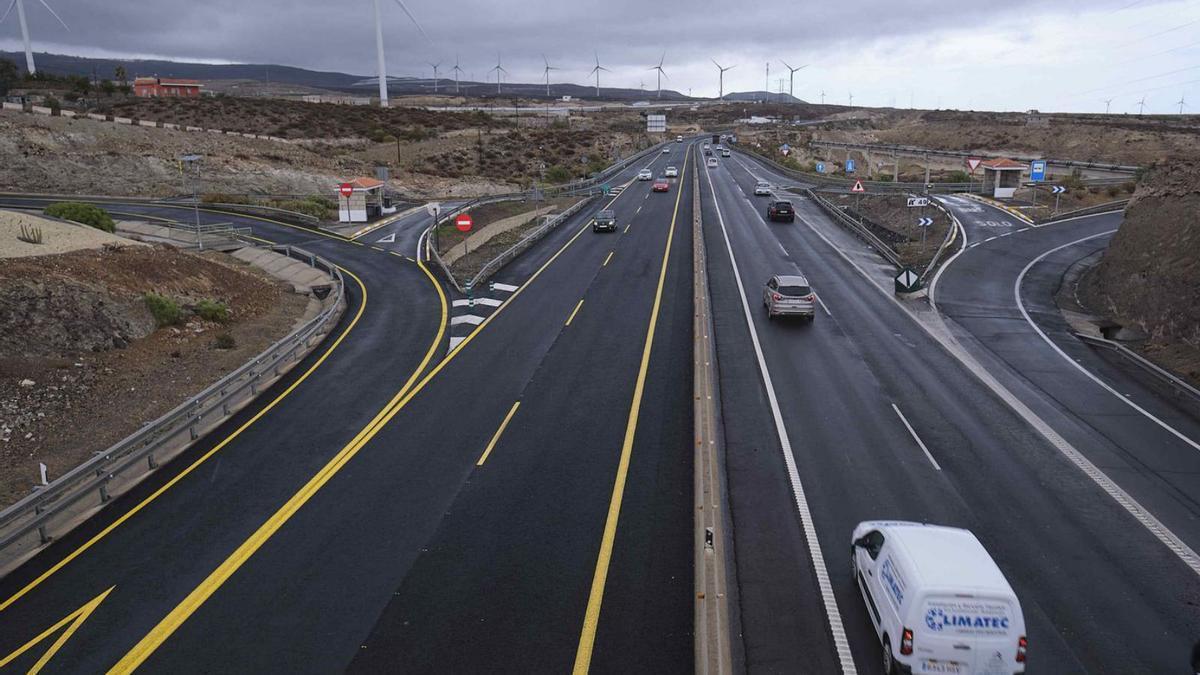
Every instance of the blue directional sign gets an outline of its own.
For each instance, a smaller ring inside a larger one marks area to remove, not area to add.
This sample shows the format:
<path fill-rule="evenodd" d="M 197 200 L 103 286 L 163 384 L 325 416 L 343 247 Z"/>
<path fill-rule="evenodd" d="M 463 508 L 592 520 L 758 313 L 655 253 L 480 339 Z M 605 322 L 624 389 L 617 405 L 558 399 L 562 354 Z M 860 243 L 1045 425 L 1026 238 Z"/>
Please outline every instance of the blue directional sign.
<path fill-rule="evenodd" d="M 825 173 L 826 169 L 824 162 L 818 162 L 815 166 L 816 171 L 821 174 Z"/>
<path fill-rule="evenodd" d="M 855 161 L 852 159 L 847 159 L 845 165 L 845 173 L 855 173 Z"/>
<path fill-rule="evenodd" d="M 1031 162 L 1030 169 L 1030 179 L 1034 182 L 1040 182 L 1045 180 L 1046 162 L 1045 160 L 1035 160 Z"/>

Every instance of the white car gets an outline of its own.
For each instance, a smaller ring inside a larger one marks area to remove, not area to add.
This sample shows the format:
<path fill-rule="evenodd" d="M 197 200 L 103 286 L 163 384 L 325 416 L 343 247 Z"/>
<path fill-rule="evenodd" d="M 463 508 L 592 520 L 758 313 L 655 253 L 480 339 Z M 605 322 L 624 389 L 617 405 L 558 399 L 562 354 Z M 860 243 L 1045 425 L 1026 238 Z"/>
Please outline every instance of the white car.
<path fill-rule="evenodd" d="M 683 139 L 684 140 L 682 135 L 678 135 L 676 138 L 676 142 L 679 143 L 683 143 Z"/>
<path fill-rule="evenodd" d="M 678 177 L 678 171 L 677 167 L 673 166 L 667 166 L 664 171 L 664 177 Z"/>
<path fill-rule="evenodd" d="M 1016 674 L 1025 672 L 1027 641 L 1021 605 L 1004 575 L 976 537 L 965 529 L 899 521 L 869 521 L 858 524 L 851 537 L 850 558 L 851 571 L 883 648 L 883 672 Z"/>
<path fill-rule="evenodd" d="M 771 188 L 770 183 L 763 181 L 757 181 L 755 185 L 754 192 L 754 196 L 769 196 L 771 193 Z"/>
<path fill-rule="evenodd" d="M 706 166 L 710 168 L 716 168 L 718 165 L 717 159 L 714 157 L 708 157 L 706 161 Z"/>
<path fill-rule="evenodd" d="M 643 169 L 639 171 L 637 176 L 637 180 L 642 181 L 647 181 L 652 180 L 653 176 L 653 172 L 649 169 Z"/>
<path fill-rule="evenodd" d="M 670 154 L 671 150 L 669 147 L 665 147 L 661 150 L 662 154 Z"/>

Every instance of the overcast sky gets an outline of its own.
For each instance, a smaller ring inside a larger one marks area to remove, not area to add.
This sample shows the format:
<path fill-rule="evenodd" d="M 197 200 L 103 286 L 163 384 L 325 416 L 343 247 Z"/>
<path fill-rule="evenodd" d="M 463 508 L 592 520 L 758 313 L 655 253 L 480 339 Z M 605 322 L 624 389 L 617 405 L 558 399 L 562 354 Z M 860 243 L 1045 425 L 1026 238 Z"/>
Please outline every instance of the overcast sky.
<path fill-rule="evenodd" d="M 787 74 L 781 61 L 808 67 L 795 73 L 795 95 L 814 102 L 847 103 L 852 92 L 855 104 L 1012 110 L 1102 111 L 1111 97 L 1112 112 L 1133 112 L 1144 95 L 1147 113 L 1177 112 L 1184 95 L 1193 114 L 1200 110 L 1200 0 L 1000 0 L 977 2 L 859 0 L 854 2 L 787 0 L 716 2 L 709 0 L 618 0 L 560 3 L 537 0 L 405 0 L 432 41 L 425 41 L 393 0 L 381 0 L 390 75 L 429 75 L 428 61 L 441 60 L 447 69 L 458 58 L 467 75 L 482 80 L 499 55 L 512 81 L 542 81 L 542 52 L 556 68 L 551 80 L 589 83 L 594 50 L 610 72 L 602 74 L 601 85 L 655 88 L 654 66 L 665 51 L 666 87 L 709 97 L 717 94 L 717 72 L 710 59 L 737 66 L 725 74 L 726 92 L 766 88 L 766 64 L 770 62 L 770 90 L 776 91 Z M 119 0 L 48 0 L 72 29 L 66 32 L 36 0 L 25 0 L 35 50 L 89 56 L 167 57 L 173 59 L 282 64 L 371 75 L 375 71 L 371 0 Z M 0 26 L 0 50 L 22 49 L 15 11 Z"/>

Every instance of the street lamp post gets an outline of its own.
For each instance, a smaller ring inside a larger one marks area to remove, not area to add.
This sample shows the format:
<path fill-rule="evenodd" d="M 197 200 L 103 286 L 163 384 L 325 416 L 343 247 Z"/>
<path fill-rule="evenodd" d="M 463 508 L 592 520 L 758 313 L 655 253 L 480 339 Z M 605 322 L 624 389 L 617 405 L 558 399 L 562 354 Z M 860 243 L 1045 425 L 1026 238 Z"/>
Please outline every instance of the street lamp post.
<path fill-rule="evenodd" d="M 190 171 L 194 170 L 192 177 L 192 187 L 195 222 L 198 249 L 203 252 L 203 245 L 198 204 L 198 190 L 200 171 L 200 162 L 204 156 L 197 154 L 187 154 L 179 157 L 179 161 L 186 167 L 186 171 Z"/>

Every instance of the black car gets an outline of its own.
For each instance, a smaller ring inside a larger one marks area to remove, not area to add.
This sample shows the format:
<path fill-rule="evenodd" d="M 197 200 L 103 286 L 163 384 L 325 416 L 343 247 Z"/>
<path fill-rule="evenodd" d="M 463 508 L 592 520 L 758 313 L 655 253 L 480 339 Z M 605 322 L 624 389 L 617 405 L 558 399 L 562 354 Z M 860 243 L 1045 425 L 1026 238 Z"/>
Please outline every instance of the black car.
<path fill-rule="evenodd" d="M 768 204 L 767 215 L 769 221 L 773 221 L 794 222 L 795 214 L 791 202 L 787 200 L 775 199 Z"/>
<path fill-rule="evenodd" d="M 593 221 L 592 227 L 594 232 L 606 231 L 615 232 L 617 228 L 617 225 L 614 211 L 606 209 L 598 211 Z"/>

